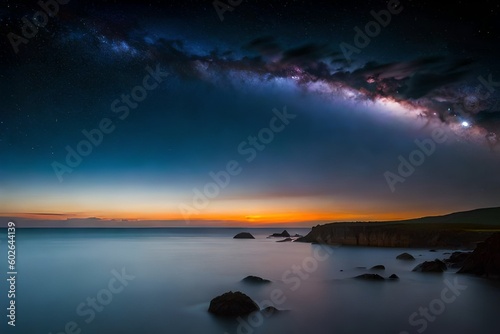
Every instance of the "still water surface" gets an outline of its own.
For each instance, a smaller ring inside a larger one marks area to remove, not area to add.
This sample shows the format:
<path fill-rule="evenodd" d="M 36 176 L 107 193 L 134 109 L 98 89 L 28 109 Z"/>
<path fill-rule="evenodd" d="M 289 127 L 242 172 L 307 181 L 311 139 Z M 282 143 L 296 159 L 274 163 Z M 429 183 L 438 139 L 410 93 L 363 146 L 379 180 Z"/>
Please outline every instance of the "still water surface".
<path fill-rule="evenodd" d="M 454 274 L 452 270 L 444 274 L 427 274 L 410 272 L 415 265 L 425 260 L 447 257 L 440 251 L 355 247 L 329 247 L 299 243 L 279 243 L 265 237 L 278 229 L 250 229 L 256 240 L 237 240 L 232 238 L 240 229 L 177 228 L 171 229 L 17 229 L 17 261 L 16 327 L 7 326 L 7 287 L 5 283 L 0 284 L 2 318 L 1 333 L 43 334 L 56 333 L 125 334 L 196 333 L 219 334 L 230 333 L 310 333 L 314 334 L 351 333 L 471 333 L 498 334 L 500 330 L 500 284 L 482 279 Z M 207 312 L 211 298 L 231 290 L 244 292 L 262 306 L 274 298 L 277 308 L 287 311 L 268 318 L 258 315 L 238 321 L 217 318 Z M 385 264 L 386 270 L 378 273 L 386 277 L 394 273 L 400 277 L 399 281 L 366 282 L 350 278 L 371 271 L 366 269 L 378 264 Z M 256 286 L 240 282 L 246 275 L 255 275 L 272 280 L 271 284 Z M 4 278 L 7 271 L 7 252 L 6 235 L 4 229 L 1 233 L 0 254 L 5 254 L 0 267 Z M 413 254 L 418 261 L 407 262 L 394 259 L 403 250 Z M 308 229 L 289 229 L 290 234 L 306 234 Z M 450 289 L 449 284 L 459 288 Z"/>

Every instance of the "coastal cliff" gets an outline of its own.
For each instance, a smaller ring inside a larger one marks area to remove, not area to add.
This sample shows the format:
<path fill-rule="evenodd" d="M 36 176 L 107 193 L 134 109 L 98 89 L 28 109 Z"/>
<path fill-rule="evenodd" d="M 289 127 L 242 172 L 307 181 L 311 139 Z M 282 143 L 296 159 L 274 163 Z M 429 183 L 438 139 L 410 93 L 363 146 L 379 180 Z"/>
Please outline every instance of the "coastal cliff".
<path fill-rule="evenodd" d="M 304 237 L 296 240 L 300 242 L 311 242 L 327 244 L 362 246 L 420 248 L 464 248 L 473 249 L 477 242 L 481 242 L 491 235 L 491 232 L 463 230 L 457 229 L 438 230 L 431 227 L 417 229 L 412 226 L 390 225 L 379 223 L 334 223 L 330 224 L 313 227 L 312 231 Z"/>
<path fill-rule="evenodd" d="M 305 237 L 296 240 L 300 242 L 309 242 L 336 245 L 360 246 L 422 248 L 474 249 L 477 243 L 482 242 L 496 231 L 500 231 L 500 208 L 487 208 L 453 213 L 441 216 L 435 216 L 389 222 L 363 222 L 333 223 L 315 226 Z"/>
<path fill-rule="evenodd" d="M 315 226 L 306 236 L 297 240 L 299 242 L 306 242 L 341 245 L 387 247 L 426 248 L 473 249 L 477 243 L 483 241 L 500 228 L 500 208 L 492 208 L 456 213 L 449 215 L 424 218 L 393 222 L 363 222 L 333 223 Z"/>

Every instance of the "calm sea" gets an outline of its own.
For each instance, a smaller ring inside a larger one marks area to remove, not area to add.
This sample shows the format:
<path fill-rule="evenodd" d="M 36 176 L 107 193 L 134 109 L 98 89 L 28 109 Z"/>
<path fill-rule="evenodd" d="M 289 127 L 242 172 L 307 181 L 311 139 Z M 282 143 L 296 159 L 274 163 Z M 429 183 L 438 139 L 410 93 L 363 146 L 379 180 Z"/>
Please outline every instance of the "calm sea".
<path fill-rule="evenodd" d="M 1 333 L 46 334 L 51 333 L 126 334 L 205 333 L 209 334 L 240 333 L 316 333 L 320 334 L 345 333 L 487 333 L 498 334 L 500 330 L 500 283 L 456 274 L 451 270 L 443 274 L 426 274 L 410 272 L 416 264 L 425 260 L 445 257 L 446 250 L 439 251 L 376 248 L 330 247 L 300 243 L 278 243 L 266 236 L 281 229 L 246 229 L 255 236 L 255 240 L 231 239 L 241 229 L 171 228 L 162 229 L 17 229 L 16 327 L 7 326 L 7 255 L 6 230 L 0 231 L 0 268 L 3 279 L 0 285 Z M 278 309 L 286 311 L 270 317 L 257 314 L 239 319 L 220 319 L 207 312 L 210 299 L 227 291 L 243 291 L 263 307 L 273 302 Z M 351 278 L 369 271 L 370 266 L 383 264 L 387 269 L 378 273 L 386 277 L 394 273 L 400 277 L 399 281 L 366 282 Z M 240 282 L 246 275 L 255 275 L 272 280 L 271 284 L 256 286 Z M 403 251 L 408 251 L 418 259 L 413 262 L 398 261 L 394 258 Z M 308 229 L 287 229 L 292 234 L 306 234 Z"/>

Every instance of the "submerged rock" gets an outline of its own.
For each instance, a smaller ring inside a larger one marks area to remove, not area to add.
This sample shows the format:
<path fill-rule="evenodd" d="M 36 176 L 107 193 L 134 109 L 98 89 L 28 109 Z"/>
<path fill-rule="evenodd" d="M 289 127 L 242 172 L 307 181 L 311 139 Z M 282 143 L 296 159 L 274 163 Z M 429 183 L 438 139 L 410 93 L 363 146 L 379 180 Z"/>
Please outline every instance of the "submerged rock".
<path fill-rule="evenodd" d="M 269 236 L 272 237 L 283 237 L 287 238 L 291 236 L 290 235 L 285 229 L 282 233 L 273 233 L 273 234 Z"/>
<path fill-rule="evenodd" d="M 266 279 L 260 278 L 262 277 L 254 276 L 251 275 L 246 277 L 241 281 L 248 283 L 258 284 L 265 283 L 270 283 L 271 281 Z"/>
<path fill-rule="evenodd" d="M 448 264 L 450 267 L 454 268 L 458 268 L 462 267 L 464 263 L 470 255 L 472 253 L 468 252 L 464 252 L 456 251 L 458 252 L 453 252 L 449 258 L 444 260 L 444 262 Z"/>
<path fill-rule="evenodd" d="M 259 310 L 258 305 L 249 297 L 243 293 L 238 291 L 234 292 L 231 291 L 218 296 L 211 300 L 210 305 L 208 311 L 216 315 L 223 316 L 234 317 L 243 316 Z"/>
<path fill-rule="evenodd" d="M 414 256 L 413 256 L 410 254 L 405 252 L 405 253 L 400 254 L 395 258 L 399 260 L 404 260 L 408 261 L 415 260 Z"/>
<path fill-rule="evenodd" d="M 232 238 L 236 239 L 255 239 L 253 235 L 247 232 L 241 232 L 239 233 Z"/>
<path fill-rule="evenodd" d="M 383 265 L 376 265 L 371 268 L 369 269 L 372 270 L 385 270 L 385 266 Z"/>
<path fill-rule="evenodd" d="M 294 241 L 290 238 L 286 238 L 286 239 L 275 241 L 278 242 L 289 242 Z"/>
<path fill-rule="evenodd" d="M 489 278 L 500 278 L 500 233 L 495 233 L 482 243 L 478 244 L 476 248 L 465 261 L 463 267 L 457 273 L 467 273 Z"/>
<path fill-rule="evenodd" d="M 385 280 L 384 277 L 381 276 L 377 274 L 361 274 L 363 275 L 359 275 L 353 278 L 356 278 L 354 279 L 371 280 L 377 280 L 377 281 L 381 280 Z"/>
<path fill-rule="evenodd" d="M 276 314 L 280 312 L 281 311 L 272 306 L 269 306 L 265 308 L 261 311 L 265 316 L 270 316 Z"/>
<path fill-rule="evenodd" d="M 381 275 L 375 274 L 365 273 L 367 274 L 364 274 L 354 277 L 355 279 L 359 279 L 371 281 L 379 281 L 386 280 L 386 278 L 382 277 Z M 397 275 L 393 274 L 387 278 L 387 280 L 398 280 L 399 278 Z"/>
<path fill-rule="evenodd" d="M 444 272 L 447 268 L 445 263 L 437 259 L 433 261 L 426 261 L 416 266 L 412 271 L 417 272 L 429 272 L 440 273 Z"/>

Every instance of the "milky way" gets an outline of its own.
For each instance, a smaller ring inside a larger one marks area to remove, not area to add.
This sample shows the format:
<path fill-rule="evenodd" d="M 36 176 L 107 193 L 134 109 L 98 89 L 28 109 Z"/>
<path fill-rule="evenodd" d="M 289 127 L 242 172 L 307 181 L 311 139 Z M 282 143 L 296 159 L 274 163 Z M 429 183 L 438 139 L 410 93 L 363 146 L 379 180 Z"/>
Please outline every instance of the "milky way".
<path fill-rule="evenodd" d="M 498 5 L 488 0 L 479 7 L 473 2 L 463 3 L 452 9 L 434 2 L 374 1 L 359 4 L 343 1 L 328 5 L 297 1 L 269 2 L 247 1 L 221 14 L 211 1 L 193 1 L 181 4 L 163 4 L 159 1 L 140 2 L 78 1 L 46 2 L 53 14 L 35 17 L 43 8 L 37 3 L 6 1 L 0 11 L 0 25 L 2 37 L 0 147 L 3 151 L 5 190 L 24 189 L 29 193 L 29 179 L 44 189 L 57 180 L 52 169 L 54 161 L 64 161 L 67 146 L 76 146 L 84 129 L 92 129 L 104 118 L 115 120 L 115 130 L 73 174 L 67 176 L 68 182 L 78 182 L 89 177 L 96 185 L 112 173 L 119 175 L 113 185 L 126 174 L 145 175 L 141 186 L 148 190 L 159 179 L 180 182 L 166 192 L 189 193 L 219 163 L 230 158 L 239 141 L 268 119 L 264 111 L 279 107 L 278 101 L 304 114 L 302 131 L 293 128 L 265 152 L 275 152 L 260 159 L 271 166 L 292 166 L 289 174 L 304 181 L 299 187 L 290 185 L 291 176 L 267 174 L 257 165 L 249 166 L 256 172 L 242 177 L 242 184 L 232 190 L 240 197 L 276 194 L 335 197 L 340 193 L 349 193 L 348 198 L 357 198 L 352 187 L 347 185 L 348 171 L 357 171 L 356 185 L 372 189 L 366 195 L 391 201 L 382 176 L 384 171 L 393 169 L 399 155 L 411 152 L 414 138 L 427 136 L 427 129 L 440 128 L 453 135 L 453 142 L 464 146 L 450 146 L 432 171 L 421 172 L 429 179 L 421 184 L 440 184 L 446 174 L 450 178 L 445 188 L 458 189 L 459 170 L 464 173 L 479 160 L 484 171 L 466 185 L 485 199 L 484 206 L 492 200 L 495 160 L 500 148 L 500 69 L 498 61 Z M 160 67 L 168 76 L 122 122 L 113 111 L 112 102 L 141 83 L 147 68 Z M 421 212 L 423 204 L 415 204 L 427 190 L 408 191 L 404 212 Z M 34 211 L 14 204 L 9 212 Z M 257 174 L 263 177 L 261 189 L 253 182 Z M 312 160 L 308 166 L 299 158 L 301 154 Z"/>

